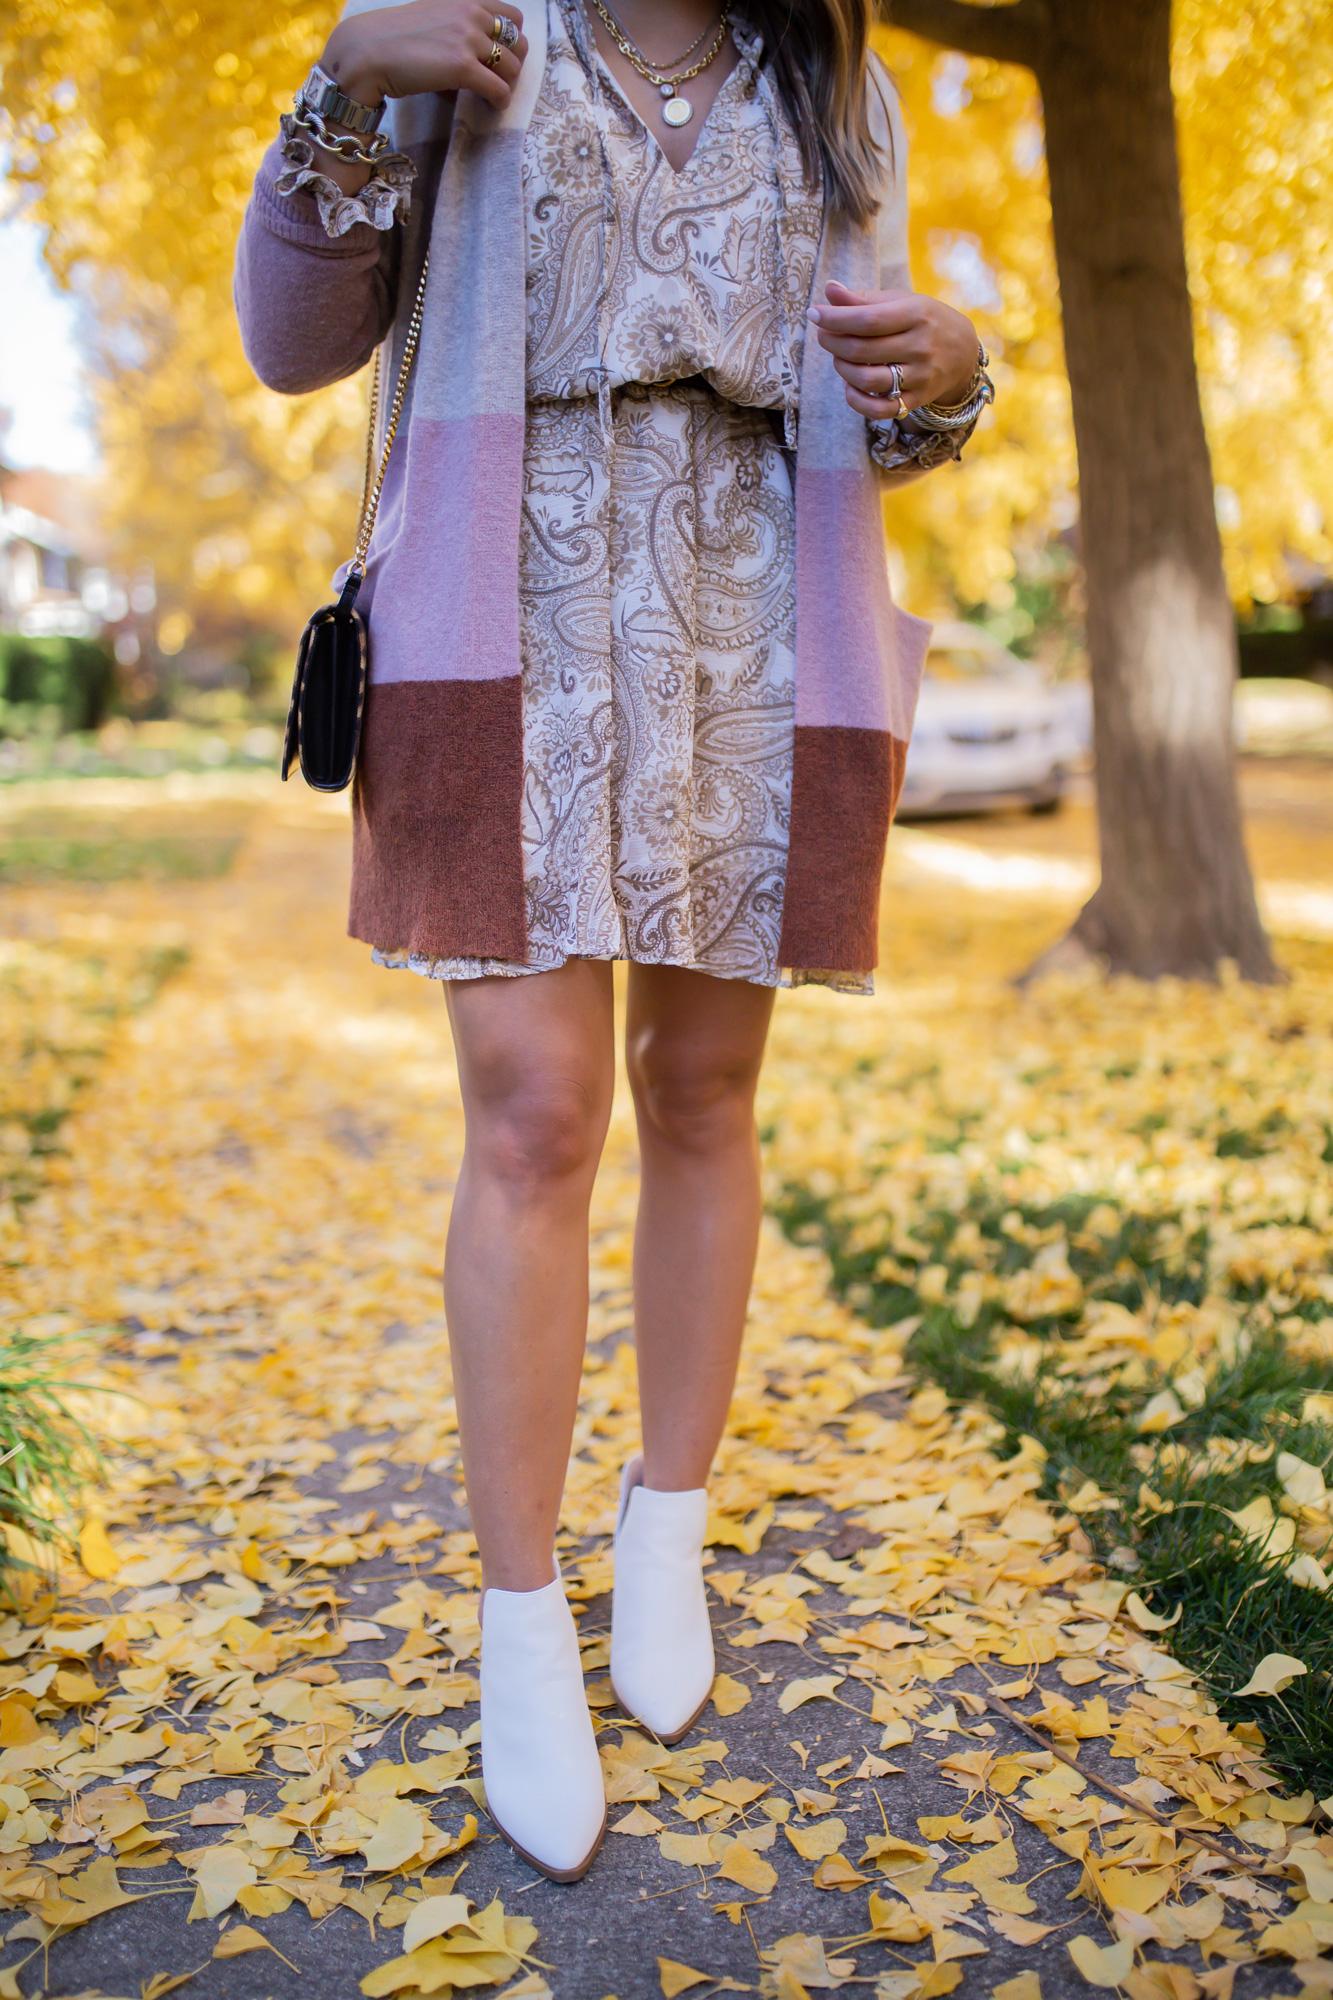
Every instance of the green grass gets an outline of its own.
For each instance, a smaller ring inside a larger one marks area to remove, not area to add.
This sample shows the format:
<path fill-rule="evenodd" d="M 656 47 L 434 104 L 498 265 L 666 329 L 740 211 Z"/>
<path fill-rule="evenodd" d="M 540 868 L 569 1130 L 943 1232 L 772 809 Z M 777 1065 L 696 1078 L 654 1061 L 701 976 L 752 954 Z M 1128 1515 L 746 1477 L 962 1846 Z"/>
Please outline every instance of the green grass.
<path fill-rule="evenodd" d="M 1333 1794 L 1333 1601 L 1288 1579 L 1291 1558 L 1270 1559 L 1225 1516 L 1265 1494 L 1279 1518 L 1289 1509 L 1276 1467 L 1283 1451 L 1326 1470 L 1333 1459 L 1333 1427 L 1305 1414 L 1306 1397 L 1333 1390 L 1333 1363 L 1305 1356 L 1258 1306 L 1259 1289 L 1230 1288 L 1240 1330 L 1210 1367 L 1199 1403 L 1165 1433 L 1144 1435 L 1137 1423 L 1147 1401 L 1173 1378 L 1154 1362 L 1089 1369 L 1076 1313 L 1032 1320 L 1023 1329 L 1028 1351 L 1014 1355 L 1012 1324 L 994 1299 L 968 1309 L 957 1300 L 960 1280 L 982 1268 L 1001 1279 L 1032 1264 L 1035 1246 L 1022 1235 L 1062 1232 L 1085 1295 L 1138 1311 L 1146 1304 L 1199 1306 L 1206 1294 L 1210 1242 L 1206 1226 L 1172 1213 L 1134 1214 L 1101 1197 L 1079 1195 L 1042 1208 L 1015 1206 L 975 1192 L 958 1211 L 923 1215 L 912 1224 L 913 1251 L 858 1203 L 854 1220 L 832 1199 L 789 1186 L 778 1215 L 791 1234 L 826 1247 L 839 1292 L 874 1325 L 916 1319 L 908 1359 L 958 1400 L 983 1403 L 1004 1425 L 1011 1445 L 1030 1435 L 1048 1451 L 1044 1492 L 1067 1502 L 1091 1481 L 1115 1507 L 1079 1511 L 1080 1524 L 1099 1560 L 1167 1616 L 1181 1604 L 1180 1623 L 1157 1640 L 1199 1676 L 1229 1722 L 1259 1724 L 1271 1763 L 1297 1786 Z M 1235 1699 L 1259 1658 L 1270 1652 L 1290 1653 L 1310 1669 L 1279 1697 Z M 1243 1134 L 1245 1146 L 1264 1147 L 1276 1137 L 1267 1131 Z M 1220 1453 L 1248 1442 L 1256 1453 Z"/>
<path fill-rule="evenodd" d="M 82 1489 L 101 1461 L 93 1438 L 65 1407 L 64 1394 L 80 1385 L 66 1378 L 64 1365 L 69 1358 L 68 1343 L 15 1330 L 0 1337 L 0 1526 L 17 1528 L 39 1546 L 50 1548 L 69 1542 L 63 1523 L 76 1510 Z M 0 1538 L 0 1590 L 16 1565 L 7 1542 Z"/>
<path fill-rule="evenodd" d="M 62 1150 L 61 1129 L 101 1065 L 117 1022 L 149 1005 L 163 984 L 187 962 L 188 954 L 182 946 L 139 942 L 131 936 L 94 949 L 78 935 L 34 942 L 14 939 L 0 949 L 0 1203 L 12 1202 L 19 1211 L 39 1193 L 49 1158 Z"/>
<path fill-rule="evenodd" d="M 18 936 L 0 942 L 0 1267 L 24 1257 L 24 1215 L 42 1192 L 51 1158 L 62 1150 L 62 1125 L 100 1068 L 118 1021 L 147 1005 L 170 976 L 186 962 L 186 951 L 122 928 L 96 944 L 77 925 L 38 940 Z M 0 1331 L 0 1526 L 19 1530 L 40 1547 L 52 1548 L 67 1539 L 65 1527 L 84 1483 L 97 1471 L 95 1443 L 65 1406 L 76 1362 L 71 1344 L 12 1326 Z M 0 1589 L 12 1586 L 17 1564 L 7 1539 L 0 1532 Z"/>
<path fill-rule="evenodd" d="M 178 826 L 132 833 L 116 821 L 83 820 L 64 814 L 32 814 L 0 824 L 0 882 L 17 885 L 70 881 L 102 883 L 141 879 L 167 881 L 215 879 L 227 874 L 244 834 L 233 828 L 183 832 Z"/>

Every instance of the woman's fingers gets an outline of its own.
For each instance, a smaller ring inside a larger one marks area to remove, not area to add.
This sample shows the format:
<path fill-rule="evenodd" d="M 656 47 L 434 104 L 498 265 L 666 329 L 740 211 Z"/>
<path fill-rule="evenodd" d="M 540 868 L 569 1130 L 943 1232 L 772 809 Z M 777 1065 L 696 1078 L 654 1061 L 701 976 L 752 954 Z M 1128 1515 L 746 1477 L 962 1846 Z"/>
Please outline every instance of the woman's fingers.
<path fill-rule="evenodd" d="M 868 396 L 893 399 L 900 390 L 910 404 L 913 396 L 913 376 L 916 371 L 908 367 L 902 367 L 899 372 L 899 386 L 895 389 L 892 369 L 887 366 L 863 366 L 835 360 L 835 370 L 848 385 Z"/>
<path fill-rule="evenodd" d="M 473 73 L 465 81 L 464 85 L 496 110 L 503 110 L 509 103 L 512 93 L 512 84 L 497 70 L 477 62 Z"/>
<path fill-rule="evenodd" d="M 869 396 L 849 384 L 845 391 L 847 403 L 858 414 L 875 421 L 888 421 L 902 414 L 902 407 L 897 398 Z"/>
<path fill-rule="evenodd" d="M 921 300 L 916 294 L 888 292 L 868 299 L 845 293 L 846 302 L 821 302 L 810 307 L 809 318 L 821 329 L 821 339 L 825 332 L 837 337 L 882 338 L 907 332 L 921 324 L 924 317 Z M 829 291 L 844 289 L 830 286 Z"/>
<path fill-rule="evenodd" d="M 874 339 L 827 334 L 821 330 L 817 335 L 820 344 L 838 361 L 869 366 L 887 366 L 894 362 L 901 366 L 924 359 L 924 344 L 913 335 L 886 336 Z"/>
<path fill-rule="evenodd" d="M 526 41 L 521 35 L 512 49 L 502 47 L 498 56 L 491 60 L 495 46 L 491 32 L 496 16 L 494 12 L 486 12 L 484 34 L 478 37 L 473 51 L 475 71 L 467 80 L 467 86 L 496 109 L 503 109 L 509 102 L 513 87 L 519 77 L 527 50 Z"/>
<path fill-rule="evenodd" d="M 508 103 L 528 51 L 527 39 L 520 32 L 512 47 L 496 34 L 497 25 L 503 21 L 510 21 L 521 30 L 522 14 L 517 8 L 497 0 L 494 7 L 484 5 L 479 8 L 474 48 L 479 73 L 468 85 L 495 109 L 503 109 Z M 501 52 L 495 56 L 497 42 Z"/>
<path fill-rule="evenodd" d="M 521 44 L 524 54 L 528 45 L 522 34 L 522 16 L 518 9 L 498 1 L 495 6 L 481 5 L 475 11 L 474 42 L 483 56 L 497 39 L 506 50 L 511 46 L 504 30 L 504 23 L 511 23 L 520 32 L 512 45 L 512 53 L 517 56 Z M 497 35 L 497 24 L 502 28 Z"/>
<path fill-rule="evenodd" d="M 946 396 L 955 401 L 968 391 L 981 350 L 973 324 L 951 307 L 925 296 L 904 292 L 858 294 L 834 282 L 826 287 L 827 302 L 812 306 L 809 313 L 821 345 L 833 357 L 836 370 L 845 381 L 848 404 L 866 415 L 877 417 L 898 414 L 891 370 L 896 368 L 909 407 Z"/>

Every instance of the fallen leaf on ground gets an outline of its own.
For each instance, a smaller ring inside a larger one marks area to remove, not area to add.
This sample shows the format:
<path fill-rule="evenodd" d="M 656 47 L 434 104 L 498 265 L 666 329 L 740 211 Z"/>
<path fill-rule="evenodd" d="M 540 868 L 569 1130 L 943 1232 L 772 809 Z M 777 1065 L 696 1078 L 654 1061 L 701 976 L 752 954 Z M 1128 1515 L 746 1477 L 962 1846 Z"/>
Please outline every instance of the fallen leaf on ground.
<path fill-rule="evenodd" d="M 776 1869 L 738 1838 L 727 1843 L 714 1879 L 728 1880 L 756 1893 L 766 1895 L 775 1888 L 778 1878 Z"/>
<path fill-rule="evenodd" d="M 1270 1695 L 1281 1693 L 1296 1679 L 1309 1671 L 1304 1662 L 1291 1656 L 1279 1653 L 1270 1653 L 1260 1660 L 1245 1685 L 1235 1690 L 1236 1696 L 1259 1694 Z"/>
<path fill-rule="evenodd" d="M 752 1690 L 744 1683 L 724 1673 L 716 1676 L 713 1685 L 711 1699 L 716 1712 L 723 1717 L 734 1715 L 748 1705 L 752 1698 Z"/>
<path fill-rule="evenodd" d="M 657 1957 L 657 1965 L 661 1990 L 666 2000 L 675 2000 L 675 1996 L 698 1984 L 710 1982 L 711 1976 L 669 1959 Z"/>
<path fill-rule="evenodd" d="M 268 1939 L 250 1926 L 242 1924 L 232 1926 L 222 1932 L 213 1950 L 213 1958 L 224 1960 L 243 1955 L 256 1950 L 263 1949 L 273 1952 L 294 1970 L 299 1970 Z"/>
<path fill-rule="evenodd" d="M 247 1796 L 244 1791 L 238 1789 L 229 1791 L 199 1805 L 192 1810 L 189 1819 L 190 1826 L 239 1826 L 246 1817 Z"/>
<path fill-rule="evenodd" d="M 1089 1984 L 1103 1988 L 1123 1986 L 1133 1968 L 1134 1960 L 1134 1946 L 1132 1938 L 1123 1938 L 1113 1945 L 1099 1946 L 1089 1936 L 1081 1935 L 1068 1942 L 1067 1949 L 1080 1974 Z"/>
<path fill-rule="evenodd" d="M 457 1894 L 428 1896 L 414 1908 L 404 1927 L 402 1941 L 404 1953 L 410 1953 L 419 1944 L 440 1936 L 456 1926 L 466 1923 L 471 1905 L 467 1897 Z"/>
<path fill-rule="evenodd" d="M 808 1826 L 786 1824 L 783 1829 L 787 1839 L 798 1854 L 809 1861 L 820 1861 L 837 1853 L 848 1835 L 844 1820 L 833 1817 Z"/>
<path fill-rule="evenodd" d="M 778 1705 L 782 1713 L 788 1714 L 808 1702 L 816 1699 L 830 1698 L 843 1681 L 845 1676 L 834 1674 L 795 1679 L 786 1685 L 779 1696 Z"/>
<path fill-rule="evenodd" d="M 91 1516 L 82 1526 L 78 1539 L 80 1559 L 84 1568 L 90 1576 L 102 1581 L 113 1581 L 121 1572 L 121 1559 L 112 1546 L 102 1522 Z"/>

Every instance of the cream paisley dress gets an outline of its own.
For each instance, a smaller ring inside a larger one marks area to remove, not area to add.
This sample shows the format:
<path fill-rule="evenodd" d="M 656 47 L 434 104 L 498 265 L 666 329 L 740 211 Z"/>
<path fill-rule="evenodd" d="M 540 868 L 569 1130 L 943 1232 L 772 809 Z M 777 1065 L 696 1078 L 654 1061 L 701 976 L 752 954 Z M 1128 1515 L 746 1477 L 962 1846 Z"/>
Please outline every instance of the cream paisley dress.
<path fill-rule="evenodd" d="M 520 550 L 525 762 L 523 821 L 528 946 L 526 963 L 375 955 L 442 980 L 533 973 L 582 957 L 679 966 L 768 985 L 812 979 L 868 991 L 870 976 L 781 967 L 778 957 L 788 833 L 794 717 L 794 514 L 791 456 L 805 317 L 822 222 L 822 202 L 804 186 L 797 142 L 758 71 L 759 39 L 735 29 L 741 60 L 722 85 L 686 167 L 674 171 L 598 56 L 577 0 L 548 0 L 549 46 L 543 89 L 525 140 L 524 175 L 528 233 L 528 405 Z"/>

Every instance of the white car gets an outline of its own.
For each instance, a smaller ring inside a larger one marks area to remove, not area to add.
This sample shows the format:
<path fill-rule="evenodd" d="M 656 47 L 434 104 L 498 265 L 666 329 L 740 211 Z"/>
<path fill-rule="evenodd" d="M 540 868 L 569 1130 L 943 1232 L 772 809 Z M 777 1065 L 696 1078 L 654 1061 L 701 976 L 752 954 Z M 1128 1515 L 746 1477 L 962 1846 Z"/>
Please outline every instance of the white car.
<path fill-rule="evenodd" d="M 1070 768 L 1084 758 L 1091 745 L 1091 697 L 1085 683 L 1051 683 L 1038 667 L 1017 657 L 982 628 L 960 621 L 936 625 L 927 658 L 899 810 L 902 817 L 937 816 L 1024 805 L 1035 811 L 1056 811 L 1066 788 Z"/>

